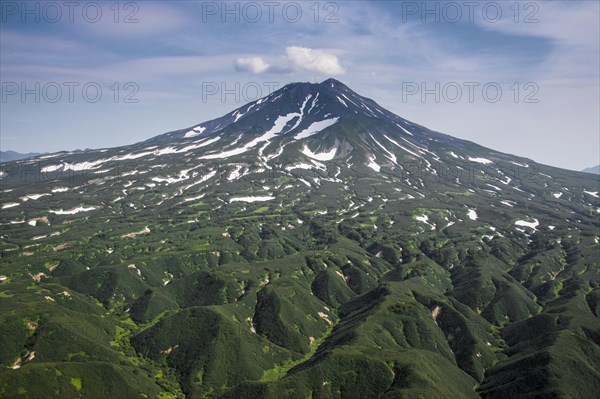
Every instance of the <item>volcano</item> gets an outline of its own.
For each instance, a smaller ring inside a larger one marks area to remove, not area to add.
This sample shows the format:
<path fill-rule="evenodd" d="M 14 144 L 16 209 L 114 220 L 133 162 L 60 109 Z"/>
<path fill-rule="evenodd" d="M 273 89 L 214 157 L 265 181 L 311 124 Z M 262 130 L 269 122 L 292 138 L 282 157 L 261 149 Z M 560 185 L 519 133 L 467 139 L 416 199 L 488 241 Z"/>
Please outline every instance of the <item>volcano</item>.
<path fill-rule="evenodd" d="M 221 117 L 124 147 L 49 154 L 0 164 L 2 245 L 0 273 L 2 392 L 16 398 L 25 388 L 29 397 L 76 396 L 92 397 L 355 398 L 471 398 L 594 397 L 600 389 L 600 179 L 595 175 L 559 169 L 436 132 L 394 114 L 335 79 L 317 83 L 293 83 Z"/>

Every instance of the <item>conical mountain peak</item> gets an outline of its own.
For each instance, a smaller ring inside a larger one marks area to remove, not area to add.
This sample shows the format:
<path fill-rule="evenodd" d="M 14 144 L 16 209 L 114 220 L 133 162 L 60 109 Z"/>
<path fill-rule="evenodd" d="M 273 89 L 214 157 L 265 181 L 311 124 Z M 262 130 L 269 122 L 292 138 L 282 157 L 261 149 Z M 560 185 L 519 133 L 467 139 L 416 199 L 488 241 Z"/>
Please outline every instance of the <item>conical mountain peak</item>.
<path fill-rule="evenodd" d="M 248 103 L 221 117 L 189 128 L 171 132 L 152 138 L 147 142 L 161 142 L 193 138 L 200 135 L 206 136 L 218 132 L 233 125 L 237 128 L 245 129 L 254 126 L 259 126 L 268 130 L 265 121 L 274 120 L 281 116 L 297 114 L 299 124 L 295 128 L 305 128 L 312 123 L 334 118 L 347 121 L 361 119 L 392 119 L 397 123 L 404 123 L 403 119 L 385 109 L 372 100 L 358 94 L 336 79 L 330 78 L 320 83 L 298 82 L 290 83 L 266 96 Z"/>

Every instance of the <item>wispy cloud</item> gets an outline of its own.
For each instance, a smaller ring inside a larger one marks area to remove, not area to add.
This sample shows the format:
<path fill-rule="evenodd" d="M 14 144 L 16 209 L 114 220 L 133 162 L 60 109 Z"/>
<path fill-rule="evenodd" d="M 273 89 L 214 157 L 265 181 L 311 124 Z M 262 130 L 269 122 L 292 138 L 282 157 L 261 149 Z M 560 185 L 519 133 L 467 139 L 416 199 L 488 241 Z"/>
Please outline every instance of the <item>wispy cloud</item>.
<path fill-rule="evenodd" d="M 261 57 L 243 57 L 235 60 L 234 64 L 236 71 L 241 72 L 249 72 L 257 74 L 264 72 L 268 69 L 270 65 L 265 62 Z"/>
<path fill-rule="evenodd" d="M 103 15 L 96 23 L 90 23 L 81 18 L 75 19 L 75 28 L 82 34 L 101 38 L 123 40 L 137 39 L 181 31 L 181 29 L 188 29 L 194 24 L 195 20 L 184 8 L 173 5 L 151 1 L 143 1 L 141 2 L 107 3 L 97 3 Z"/>

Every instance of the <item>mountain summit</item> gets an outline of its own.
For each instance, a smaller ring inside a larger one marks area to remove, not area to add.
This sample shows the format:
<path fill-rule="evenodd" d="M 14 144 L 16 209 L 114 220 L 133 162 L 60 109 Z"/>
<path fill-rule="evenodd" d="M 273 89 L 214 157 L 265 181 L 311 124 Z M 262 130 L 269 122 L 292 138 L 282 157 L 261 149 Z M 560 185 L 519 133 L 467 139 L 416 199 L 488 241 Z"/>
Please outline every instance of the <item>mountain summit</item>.
<path fill-rule="evenodd" d="M 383 167 L 392 171 L 403 171 L 402 162 L 419 165 L 426 173 L 437 173 L 431 165 L 445 159 L 454 165 L 457 161 L 477 162 L 487 165 L 494 161 L 504 162 L 512 166 L 529 164 L 533 161 L 491 151 L 467 141 L 457 139 L 432 131 L 398 116 L 378 105 L 375 101 L 359 95 L 337 80 L 329 79 L 319 84 L 305 83 L 292 83 L 262 98 L 245 105 L 219 118 L 195 126 L 154 137 L 143 144 L 161 144 L 180 145 L 187 149 L 189 143 L 198 142 L 202 148 L 199 160 L 213 160 L 248 159 L 255 163 L 276 166 L 295 158 L 300 153 L 309 159 L 320 161 L 340 160 L 352 153 L 357 167 L 367 166 L 378 173 Z M 437 148 L 443 151 L 439 156 L 432 150 Z"/>
<path fill-rule="evenodd" d="M 0 164 L 1 207 L 0 322 L 0 385 L 6 397 L 72 396 L 130 398 L 182 397 L 263 398 L 306 397 L 335 398 L 384 398 L 407 397 L 448 398 L 564 397 L 595 398 L 600 384 L 600 205 L 598 176 L 555 168 L 435 132 L 392 113 L 331 78 L 319 84 L 293 83 L 216 119 L 127 146 L 78 152 L 61 152 Z"/>
<path fill-rule="evenodd" d="M 312 123 L 320 121 L 327 117 L 343 117 L 348 120 L 359 117 L 374 118 L 380 118 L 384 117 L 401 119 L 378 105 L 372 100 L 361 96 L 354 92 L 342 83 L 334 79 L 329 79 L 321 83 L 316 84 L 308 83 L 291 83 L 265 97 L 249 103 L 221 117 L 190 128 L 158 136 L 149 140 L 149 142 L 188 138 L 203 134 L 207 135 L 224 129 L 233 123 L 237 123 L 237 127 L 249 126 L 266 121 L 275 114 L 284 116 L 288 114 L 290 121 L 299 122 L 288 127 L 288 131 L 300 128 L 306 128 Z M 269 125 L 265 124 L 265 128 Z"/>

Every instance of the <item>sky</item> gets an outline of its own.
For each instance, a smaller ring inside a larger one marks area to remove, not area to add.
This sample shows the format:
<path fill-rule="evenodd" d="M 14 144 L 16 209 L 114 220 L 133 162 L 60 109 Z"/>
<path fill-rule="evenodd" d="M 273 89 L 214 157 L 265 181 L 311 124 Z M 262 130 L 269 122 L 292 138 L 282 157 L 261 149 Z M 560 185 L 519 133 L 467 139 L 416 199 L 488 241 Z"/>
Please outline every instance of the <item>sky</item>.
<path fill-rule="evenodd" d="M 214 119 L 292 82 L 319 82 L 332 77 L 402 117 L 429 128 L 500 151 L 530 158 L 540 163 L 576 170 L 600 164 L 600 2 L 596 1 L 267 1 L 168 1 L 25 2 L 1 0 L 0 5 L 0 149 L 22 152 L 45 152 L 126 145 Z"/>

